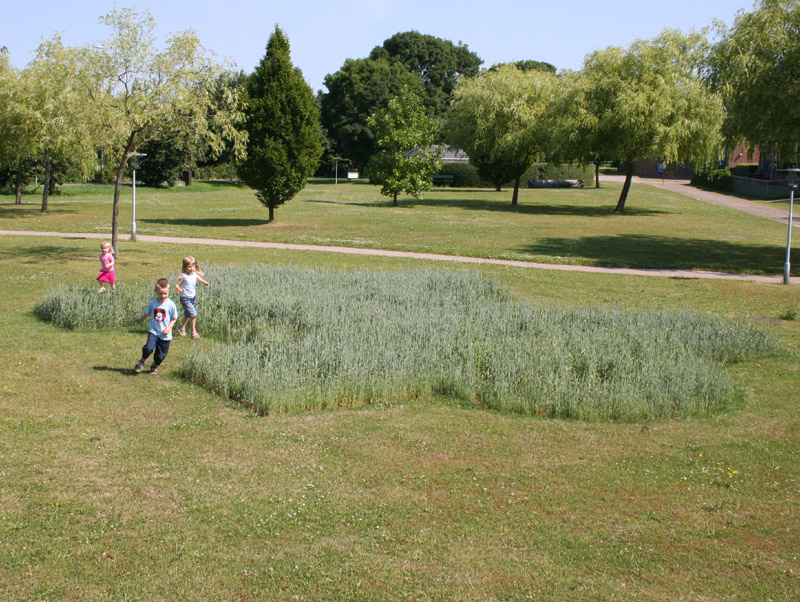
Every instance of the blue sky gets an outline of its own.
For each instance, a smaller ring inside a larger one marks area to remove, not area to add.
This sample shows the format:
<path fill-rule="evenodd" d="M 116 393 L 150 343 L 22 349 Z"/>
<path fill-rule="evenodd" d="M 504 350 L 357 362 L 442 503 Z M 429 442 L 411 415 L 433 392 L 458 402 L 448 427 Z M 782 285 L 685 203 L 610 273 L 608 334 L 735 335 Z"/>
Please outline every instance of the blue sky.
<path fill-rule="evenodd" d="M 315 91 L 323 88 L 324 75 L 337 71 L 346 59 L 366 57 L 372 48 L 397 32 L 413 30 L 466 44 L 483 59 L 485 68 L 499 62 L 527 59 L 546 61 L 559 68 L 580 69 L 587 53 L 610 46 L 627 46 L 636 38 L 651 39 L 667 27 L 686 31 L 710 26 L 715 18 L 731 25 L 738 10 L 752 10 L 753 0 L 618 0 L 603 3 L 585 0 L 466 0 L 455 1 L 425 0 L 226 0 L 141 0 L 135 3 L 118 0 L 117 6 L 149 10 L 156 20 L 162 41 L 171 33 L 193 28 L 204 45 L 221 59 L 230 58 L 238 68 L 250 73 L 264 54 L 269 35 L 278 23 L 290 39 L 293 64 L 300 68 Z M 8 47 L 13 64 L 21 68 L 29 62 L 40 42 L 60 32 L 66 45 L 95 43 L 110 36 L 110 30 L 98 24 L 98 18 L 115 6 L 113 0 L 22 0 L 4 3 L 0 46 Z"/>

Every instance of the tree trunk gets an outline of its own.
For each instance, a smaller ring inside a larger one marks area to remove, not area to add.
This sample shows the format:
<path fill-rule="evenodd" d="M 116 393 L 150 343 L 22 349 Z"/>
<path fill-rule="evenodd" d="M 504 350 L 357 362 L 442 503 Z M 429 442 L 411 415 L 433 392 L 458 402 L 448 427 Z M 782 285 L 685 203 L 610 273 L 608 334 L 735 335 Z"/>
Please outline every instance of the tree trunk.
<path fill-rule="evenodd" d="M 269 216 L 268 220 L 270 223 L 273 222 L 274 218 L 274 208 L 273 206 L 269 206 L 268 208 L 269 212 Z"/>
<path fill-rule="evenodd" d="M 111 242 L 115 257 L 119 254 L 118 240 L 119 220 L 119 206 L 121 187 L 124 170 L 126 166 L 131 153 L 135 151 L 133 144 L 135 140 L 136 133 L 132 132 L 129 137 L 122 155 L 121 161 L 118 167 L 115 182 L 113 203 L 112 216 L 112 240 Z"/>
<path fill-rule="evenodd" d="M 22 164 L 20 160 L 17 166 L 15 184 L 15 205 L 21 205 L 22 176 Z"/>
<path fill-rule="evenodd" d="M 618 203 L 614 211 L 622 212 L 624 208 L 627 197 L 630 187 L 632 179 L 634 167 L 634 162 L 632 158 L 627 161 L 626 177 Z"/>
<path fill-rule="evenodd" d="M 595 176 L 596 188 L 600 188 L 599 173 L 599 169 L 600 161 L 598 158 L 595 162 Z"/>
<path fill-rule="evenodd" d="M 524 170 L 522 171 L 518 170 L 515 179 L 514 188 L 512 198 L 512 206 L 518 206 L 518 200 L 521 178 L 523 174 Z"/>
<path fill-rule="evenodd" d="M 45 173 L 41 212 L 46 214 L 48 211 L 48 201 L 50 185 L 51 169 L 49 148 L 45 148 L 44 157 L 45 166 L 44 164 Z"/>
<path fill-rule="evenodd" d="M 183 172 L 183 180 L 186 187 L 191 186 L 193 182 L 193 175 L 191 170 L 188 170 Z"/>
<path fill-rule="evenodd" d="M 393 206 L 397 206 L 397 199 L 398 195 L 396 192 L 393 197 Z"/>

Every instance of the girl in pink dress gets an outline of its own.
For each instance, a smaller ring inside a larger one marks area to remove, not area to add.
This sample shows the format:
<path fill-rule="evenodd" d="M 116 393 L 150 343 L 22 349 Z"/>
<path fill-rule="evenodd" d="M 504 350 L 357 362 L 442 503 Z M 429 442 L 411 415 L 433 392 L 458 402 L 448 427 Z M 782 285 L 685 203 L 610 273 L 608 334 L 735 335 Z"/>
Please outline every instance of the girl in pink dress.
<path fill-rule="evenodd" d="M 112 291 L 115 291 L 115 277 L 113 248 L 110 242 L 103 242 L 101 245 L 101 250 L 102 252 L 100 256 L 101 268 L 97 280 L 102 284 L 98 292 L 102 293 L 106 291 L 106 283 L 110 284 Z"/>

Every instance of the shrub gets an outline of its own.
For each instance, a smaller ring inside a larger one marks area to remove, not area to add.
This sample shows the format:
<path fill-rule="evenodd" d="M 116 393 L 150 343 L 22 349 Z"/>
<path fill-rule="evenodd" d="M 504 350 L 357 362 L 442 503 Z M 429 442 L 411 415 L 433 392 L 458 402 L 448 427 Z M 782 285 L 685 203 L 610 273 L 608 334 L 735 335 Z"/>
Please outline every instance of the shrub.
<path fill-rule="evenodd" d="M 492 188 L 495 186 L 481 178 L 476 167 L 467 163 L 446 163 L 441 165 L 438 173 L 444 175 L 452 175 L 454 178 L 451 185 L 458 188 Z"/>
<path fill-rule="evenodd" d="M 703 187 L 724 192 L 730 192 L 733 188 L 733 180 L 731 170 L 727 168 L 709 169 L 696 172 L 691 181 L 692 184 Z"/>
<path fill-rule="evenodd" d="M 537 162 L 526 171 L 521 180 L 521 185 L 526 186 L 528 181 L 532 179 L 543 180 L 571 180 L 580 179 L 589 182 L 593 181 L 594 175 L 594 165 L 585 165 L 561 164 L 543 162 Z M 508 186 L 513 186 L 513 181 L 505 185 Z"/>

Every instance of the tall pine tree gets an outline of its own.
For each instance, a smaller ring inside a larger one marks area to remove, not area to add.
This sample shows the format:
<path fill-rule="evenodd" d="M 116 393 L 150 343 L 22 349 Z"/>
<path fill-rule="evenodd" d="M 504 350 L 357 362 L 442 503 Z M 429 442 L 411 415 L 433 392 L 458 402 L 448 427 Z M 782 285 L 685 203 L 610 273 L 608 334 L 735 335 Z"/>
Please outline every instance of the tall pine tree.
<path fill-rule="evenodd" d="M 278 26 L 270 37 L 265 55 L 253 74 L 248 78 L 246 89 L 245 128 L 248 133 L 247 158 L 237 164 L 237 170 L 243 181 L 256 191 L 257 198 L 269 209 L 269 221 L 274 221 L 274 209 L 296 195 L 305 186 L 307 179 L 316 170 L 322 150 L 318 111 L 312 90 L 305 81 L 300 70 L 291 65 L 289 41 Z"/>

